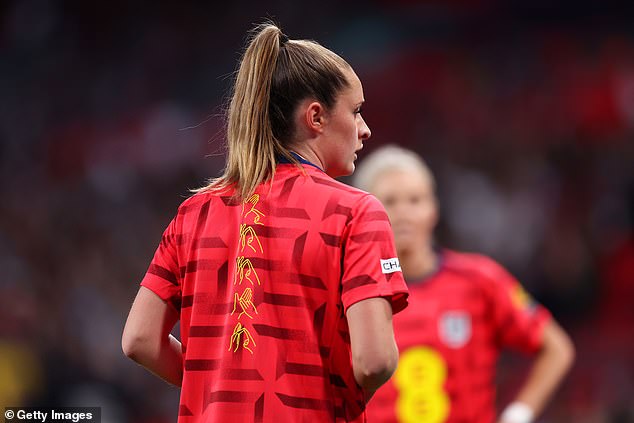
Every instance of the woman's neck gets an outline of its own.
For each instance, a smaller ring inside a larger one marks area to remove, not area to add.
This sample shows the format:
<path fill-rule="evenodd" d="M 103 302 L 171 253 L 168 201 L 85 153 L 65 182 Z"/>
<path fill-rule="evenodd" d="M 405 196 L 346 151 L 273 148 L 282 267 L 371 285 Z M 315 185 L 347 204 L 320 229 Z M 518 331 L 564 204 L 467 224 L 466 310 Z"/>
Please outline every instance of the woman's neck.
<path fill-rule="evenodd" d="M 312 149 L 308 148 L 302 148 L 298 146 L 289 150 L 296 154 L 306 161 L 307 161 L 318 167 L 324 171 L 324 167 L 322 161 L 316 153 Z"/>
<path fill-rule="evenodd" d="M 402 250 L 398 252 L 400 262 L 404 277 L 408 280 L 419 280 L 432 273 L 436 270 L 438 262 L 438 256 L 430 244 L 425 246 L 408 250 Z"/>

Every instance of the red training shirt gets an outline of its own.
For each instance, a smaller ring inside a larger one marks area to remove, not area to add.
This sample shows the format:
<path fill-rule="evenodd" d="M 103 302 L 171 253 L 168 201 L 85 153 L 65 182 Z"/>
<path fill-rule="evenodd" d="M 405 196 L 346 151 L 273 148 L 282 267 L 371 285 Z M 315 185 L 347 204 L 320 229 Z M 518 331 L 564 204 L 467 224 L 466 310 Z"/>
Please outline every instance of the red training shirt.
<path fill-rule="evenodd" d="M 367 407 L 368 420 L 372 422 L 461 423 L 490 423 L 495 421 L 495 367 L 501 348 L 509 347 L 527 353 L 535 353 L 541 345 L 543 329 L 550 318 L 549 311 L 533 302 L 514 278 L 493 260 L 480 255 L 459 253 L 446 250 L 439 255 L 439 270 L 424 280 L 408 284 L 410 292 L 408 309 L 394 317 L 394 330 L 400 353 L 399 365 L 392 379 L 377 391 Z"/>
<path fill-rule="evenodd" d="M 273 181 L 260 186 L 252 197 L 239 204 L 231 199 L 231 191 L 220 194 L 200 193 L 184 201 L 166 230 L 142 284 L 179 310 L 184 369 L 178 423 L 219 422 L 365 422 L 364 397 L 354 378 L 351 363 L 349 334 L 345 313 L 350 304 L 373 297 L 384 297 L 389 300 L 395 313 L 407 306 L 407 289 L 398 265 L 389 221 L 381 204 L 371 195 L 336 181 L 312 165 L 304 165 L 305 174 L 294 164 L 279 164 Z"/>

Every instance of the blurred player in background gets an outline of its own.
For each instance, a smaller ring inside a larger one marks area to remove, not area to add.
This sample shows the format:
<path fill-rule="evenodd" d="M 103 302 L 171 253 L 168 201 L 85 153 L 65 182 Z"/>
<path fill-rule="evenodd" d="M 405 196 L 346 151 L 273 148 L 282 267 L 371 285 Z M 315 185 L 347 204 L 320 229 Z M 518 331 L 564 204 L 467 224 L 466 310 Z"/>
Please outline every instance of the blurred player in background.
<path fill-rule="evenodd" d="M 394 319 L 394 328 L 400 355 L 398 368 L 390 382 L 379 389 L 368 407 L 369 421 L 414 423 L 467 422 L 490 423 L 496 421 L 494 385 L 496 362 L 502 349 L 509 348 L 535 355 L 535 360 L 528 378 L 515 399 L 496 420 L 503 423 L 529 423 L 540 413 L 573 361 L 574 350 L 569 338 L 545 308 L 534 302 L 512 275 L 491 259 L 481 255 L 433 249 L 433 232 L 439 217 L 434 178 L 425 163 L 413 152 L 394 146 L 386 146 L 375 151 L 360 164 L 354 176 L 354 185 L 375 195 L 384 205 L 392 223 L 398 255 L 410 292 L 410 307 Z"/>
<path fill-rule="evenodd" d="M 129 314 L 122 341 L 125 354 L 170 383 L 182 387 L 178 422 L 365 422 L 365 404 L 374 391 L 391 377 L 399 358 L 392 327 L 392 314 L 407 306 L 407 289 L 399 266 L 386 211 L 374 197 L 331 178 L 352 173 L 356 154 L 371 133 L 360 113 L 364 98 L 360 81 L 348 63 L 334 53 L 311 40 L 289 40 L 275 25 L 257 27 L 240 62 L 228 115 L 228 155 L 225 173 L 183 203 L 165 232 Z M 182 343 L 169 334 L 179 319 Z"/>

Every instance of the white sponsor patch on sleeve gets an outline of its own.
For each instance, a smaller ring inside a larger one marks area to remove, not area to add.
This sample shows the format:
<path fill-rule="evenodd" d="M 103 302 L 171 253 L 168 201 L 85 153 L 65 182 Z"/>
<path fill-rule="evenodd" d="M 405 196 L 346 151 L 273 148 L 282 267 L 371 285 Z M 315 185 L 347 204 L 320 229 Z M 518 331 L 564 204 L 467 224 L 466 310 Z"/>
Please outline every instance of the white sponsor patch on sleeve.
<path fill-rule="evenodd" d="M 393 273 L 394 272 L 401 271 L 401 267 L 398 258 L 391 258 L 389 259 L 380 259 L 382 272 L 385 274 Z"/>

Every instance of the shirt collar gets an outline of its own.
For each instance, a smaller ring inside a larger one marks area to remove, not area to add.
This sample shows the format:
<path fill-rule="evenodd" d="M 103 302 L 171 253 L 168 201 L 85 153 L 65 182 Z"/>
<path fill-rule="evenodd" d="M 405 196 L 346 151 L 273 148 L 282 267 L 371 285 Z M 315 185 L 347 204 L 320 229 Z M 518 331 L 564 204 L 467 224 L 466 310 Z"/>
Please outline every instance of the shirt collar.
<path fill-rule="evenodd" d="M 290 154 L 302 164 L 313 166 L 323 172 L 324 171 L 320 167 L 313 163 L 307 160 L 297 153 L 293 151 L 290 151 Z M 278 155 L 277 159 L 278 163 L 283 164 L 291 164 L 292 162 L 287 158 L 281 155 Z"/>

